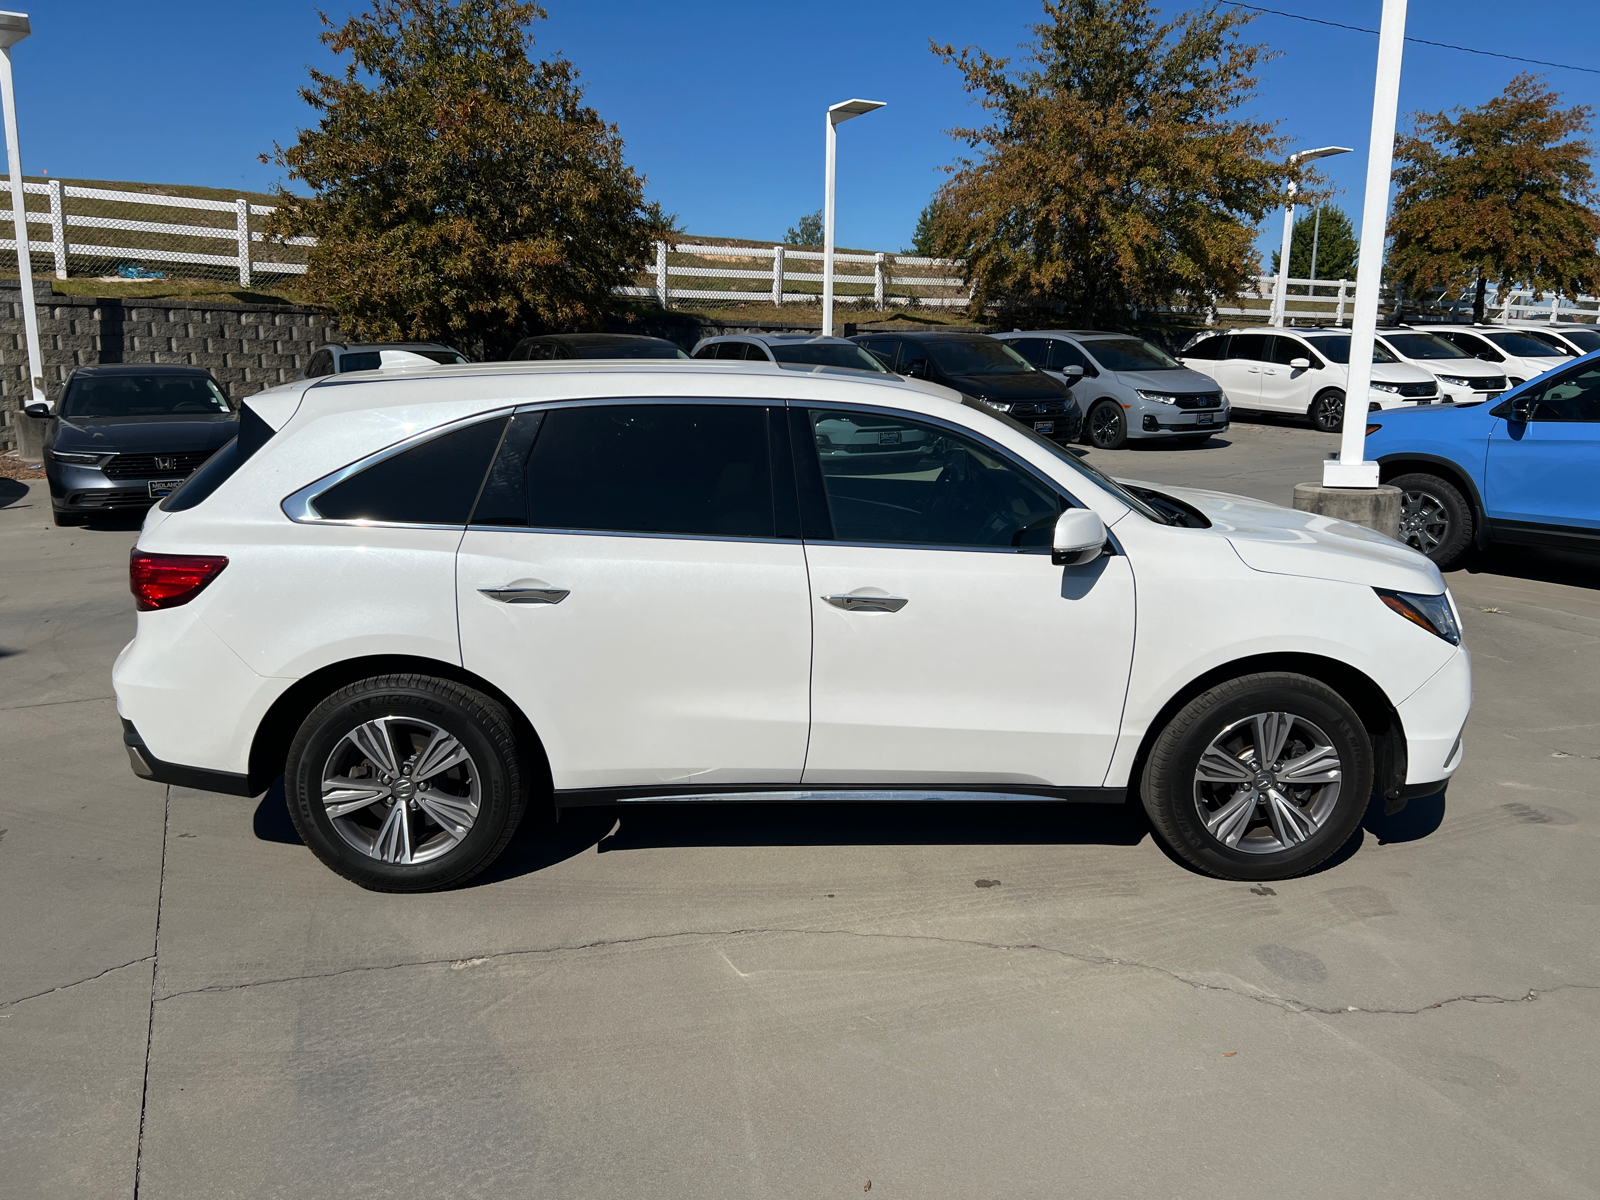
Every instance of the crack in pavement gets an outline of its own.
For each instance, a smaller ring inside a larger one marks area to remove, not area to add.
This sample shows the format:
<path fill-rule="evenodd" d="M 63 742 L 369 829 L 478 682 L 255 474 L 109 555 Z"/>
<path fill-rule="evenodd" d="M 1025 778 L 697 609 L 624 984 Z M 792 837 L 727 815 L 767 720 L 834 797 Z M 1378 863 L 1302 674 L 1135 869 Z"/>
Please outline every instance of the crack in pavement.
<path fill-rule="evenodd" d="M 747 927 L 722 930 L 694 930 L 605 939 L 586 943 L 510 950 L 450 958 L 424 959 L 349 967 L 323 972 L 207 986 L 170 992 L 156 997 L 155 1003 L 191 995 L 214 994 L 280 984 L 314 981 L 355 974 L 435 966 L 461 967 L 507 958 L 561 954 L 671 940 L 706 939 L 760 935 L 830 936 L 938 944 L 1006 952 L 1037 951 L 1093 966 L 1119 966 L 1158 974 L 1197 990 L 1228 993 L 1287 1012 L 1337 1016 L 1359 1013 L 1386 1015 L 1413 1015 L 1459 1003 L 1490 1004 L 1527 1003 L 1554 992 L 1571 989 L 1600 990 L 1600 984 L 1563 983 L 1513 996 L 1463 993 L 1411 1009 L 1394 1008 L 1324 1007 L 1250 988 L 1205 982 L 1156 965 L 1135 960 L 1072 951 L 1030 943 L 1005 943 L 922 934 L 876 933 L 844 929 L 789 927 Z"/>
<path fill-rule="evenodd" d="M 148 955 L 128 962 L 107 968 L 93 975 L 32 994 L 11 1000 L 0 1002 L 0 1010 L 82 985 L 102 978 L 112 973 L 133 966 L 152 961 L 155 955 Z"/>
<path fill-rule="evenodd" d="M 21 711 L 37 707 L 45 707 L 87 703 L 101 701 L 113 701 L 117 698 L 113 696 L 100 696 L 12 705 L 0 707 L 0 712 L 7 711 Z"/>

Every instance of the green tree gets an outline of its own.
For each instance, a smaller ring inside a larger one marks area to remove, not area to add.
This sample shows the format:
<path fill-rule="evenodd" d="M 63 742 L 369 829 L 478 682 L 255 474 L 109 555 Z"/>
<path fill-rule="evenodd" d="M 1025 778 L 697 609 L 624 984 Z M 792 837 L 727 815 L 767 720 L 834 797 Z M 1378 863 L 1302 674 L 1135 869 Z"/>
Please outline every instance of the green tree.
<path fill-rule="evenodd" d="M 585 104 L 574 67 L 561 57 L 532 62 L 530 24 L 546 15 L 537 4 L 520 0 L 370 0 L 370 8 L 336 27 L 324 14 L 321 40 L 348 61 L 339 75 L 314 70 L 301 94 L 320 118 L 290 146 L 276 146 L 273 160 L 313 191 L 309 200 L 280 189 L 282 204 L 270 232 L 316 236 L 301 290 L 307 299 L 335 310 L 345 331 L 365 339 L 450 339 L 470 353 L 496 355 L 528 328 L 592 328 L 612 303 L 612 288 L 630 282 L 647 257 L 652 237 L 671 224 L 657 206 L 643 201 L 644 180 L 625 164 L 619 132 Z"/>
<path fill-rule="evenodd" d="M 801 217 L 795 226 L 788 228 L 784 238 L 784 244 L 799 247 L 822 247 L 824 240 L 825 232 L 822 209 Z"/>
<path fill-rule="evenodd" d="M 1398 192 L 1389 228 L 1392 240 L 1388 269 L 1413 292 L 1443 287 L 1448 295 L 1473 287 L 1475 321 L 1484 320 L 1489 282 L 1502 294 L 1518 284 L 1573 296 L 1600 287 L 1600 218 L 1591 207 L 1597 199 L 1588 136 L 1592 111 L 1588 106 L 1560 107 L 1561 98 L 1537 75 L 1518 74 L 1500 95 L 1477 109 L 1413 115 L 1414 131 L 1396 142 Z"/>
<path fill-rule="evenodd" d="M 905 254 L 926 257 L 939 257 L 935 224 L 939 211 L 938 200 L 931 200 L 921 212 L 913 233 L 911 247 L 904 251 Z"/>
<path fill-rule="evenodd" d="M 1296 216 L 1291 235 L 1289 274 L 1291 278 L 1310 278 L 1315 245 L 1316 279 L 1354 279 L 1359 243 L 1347 214 L 1338 206 L 1322 205 L 1319 230 L 1315 210 L 1303 210 Z M 1271 273 L 1275 275 L 1279 271 L 1280 251 L 1274 250 L 1271 261 Z"/>
<path fill-rule="evenodd" d="M 1035 26 L 1028 69 L 1018 71 L 979 48 L 931 47 L 964 74 L 966 90 L 978 96 L 992 123 L 951 132 L 978 153 L 949 167 L 952 176 L 938 194 L 934 241 L 944 252 L 966 259 L 976 310 L 993 301 L 1007 307 L 1048 309 L 1077 324 L 1122 320 L 1130 309 L 1179 301 L 1201 307 L 1238 292 L 1259 267 L 1254 228 L 1284 197 L 1289 180 L 1300 176 L 1285 166 L 1273 125 L 1234 116 L 1255 92 L 1254 68 L 1266 57 L 1264 47 L 1241 42 L 1239 31 L 1251 18 L 1237 9 L 1219 10 L 1212 3 L 1159 24 L 1150 0 L 1045 0 L 1045 21 Z"/>

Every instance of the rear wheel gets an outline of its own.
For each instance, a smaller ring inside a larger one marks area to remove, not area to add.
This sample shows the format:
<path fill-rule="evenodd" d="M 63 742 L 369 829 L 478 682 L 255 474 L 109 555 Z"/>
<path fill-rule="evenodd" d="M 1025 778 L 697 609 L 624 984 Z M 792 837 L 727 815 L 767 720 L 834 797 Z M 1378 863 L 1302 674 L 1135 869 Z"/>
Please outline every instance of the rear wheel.
<path fill-rule="evenodd" d="M 1425 473 L 1412 473 L 1386 481 L 1403 492 L 1398 539 L 1424 554 L 1443 570 L 1454 568 L 1464 559 L 1471 545 L 1474 524 L 1472 509 L 1459 489 L 1441 477 Z"/>
<path fill-rule="evenodd" d="M 496 700 L 452 681 L 410 674 L 373 677 L 346 686 L 319 704 L 303 723 L 290 748 L 284 777 L 290 814 L 304 841 L 324 864 L 359 885 L 376 891 L 419 892 L 459 885 L 486 868 L 504 848 L 517 828 L 526 804 L 525 782 L 510 714 Z"/>
<path fill-rule="evenodd" d="M 1202 871 L 1230 880 L 1284 879 L 1311 870 L 1341 847 L 1358 826 L 1372 791 L 1374 758 L 1370 739 L 1357 715 L 1339 694 L 1317 680 L 1286 671 L 1245 676 L 1219 684 L 1186 704 L 1157 736 L 1141 778 L 1141 797 L 1156 830 L 1174 852 Z"/>
<path fill-rule="evenodd" d="M 1109 400 L 1102 400 L 1089 411 L 1087 422 L 1087 439 L 1094 447 L 1102 449 L 1119 449 L 1125 447 L 1127 440 L 1127 426 L 1125 413 L 1119 404 Z"/>
<path fill-rule="evenodd" d="M 1314 427 L 1323 432 L 1336 433 L 1342 430 L 1344 413 L 1345 397 L 1341 390 L 1329 388 L 1318 394 L 1311 404 L 1308 414 L 1310 420 Z"/>

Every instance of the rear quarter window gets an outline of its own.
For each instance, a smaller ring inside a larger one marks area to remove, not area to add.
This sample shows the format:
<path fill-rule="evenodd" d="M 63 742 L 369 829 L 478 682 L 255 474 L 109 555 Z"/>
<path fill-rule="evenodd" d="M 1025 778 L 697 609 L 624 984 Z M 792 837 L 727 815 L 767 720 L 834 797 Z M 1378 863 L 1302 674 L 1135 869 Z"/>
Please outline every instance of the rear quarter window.
<path fill-rule="evenodd" d="M 450 430 L 380 460 L 318 494 L 311 503 L 316 514 L 326 520 L 466 527 L 508 418 L 502 415 Z"/>
<path fill-rule="evenodd" d="M 219 449 L 187 478 L 184 483 L 161 501 L 159 508 L 169 512 L 192 509 L 207 499 L 273 436 L 276 431 L 247 404 L 240 409 L 239 433 L 234 439 Z"/>

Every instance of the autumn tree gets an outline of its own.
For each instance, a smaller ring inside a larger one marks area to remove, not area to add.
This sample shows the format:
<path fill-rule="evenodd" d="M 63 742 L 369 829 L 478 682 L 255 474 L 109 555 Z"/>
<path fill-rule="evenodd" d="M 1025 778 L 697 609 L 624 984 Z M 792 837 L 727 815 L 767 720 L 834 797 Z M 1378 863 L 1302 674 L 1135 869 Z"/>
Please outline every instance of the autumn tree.
<path fill-rule="evenodd" d="M 1339 206 L 1323 205 L 1320 209 L 1320 226 L 1316 210 L 1304 210 L 1296 217 L 1291 234 L 1289 277 L 1304 279 L 1310 278 L 1313 265 L 1313 251 L 1317 279 L 1354 279 L 1359 243 L 1347 214 Z M 1274 250 L 1271 261 L 1271 273 L 1275 275 L 1279 271 L 1280 251 Z"/>
<path fill-rule="evenodd" d="M 301 291 L 307 299 L 335 310 L 346 333 L 369 339 L 444 339 L 484 356 L 496 355 L 528 328 L 592 328 L 611 305 L 612 288 L 631 282 L 667 218 L 643 199 L 644 180 L 625 163 L 619 131 L 584 103 L 575 68 L 563 58 L 532 61 L 530 24 L 546 15 L 537 4 L 520 0 L 370 0 L 370 7 L 337 26 L 324 14 L 322 41 L 347 61 L 338 75 L 315 70 L 301 95 L 320 116 L 291 146 L 276 146 L 275 161 L 312 190 L 309 200 L 282 190 L 272 233 L 315 235 Z"/>
<path fill-rule="evenodd" d="M 1051 310 L 1073 325 L 1123 320 L 1130 309 L 1175 302 L 1201 307 L 1238 292 L 1259 267 L 1254 228 L 1283 198 L 1294 172 L 1284 164 L 1273 125 L 1235 115 L 1256 91 L 1255 67 L 1266 58 L 1265 48 L 1240 40 L 1250 15 L 1210 4 L 1162 23 L 1149 0 L 1046 0 L 1025 70 L 978 48 L 931 47 L 963 73 L 966 91 L 977 96 L 991 123 L 950 132 L 977 153 L 957 161 L 939 194 L 933 246 L 942 254 L 966 259 L 975 312 L 990 304 Z"/>
<path fill-rule="evenodd" d="M 1592 111 L 1588 106 L 1560 107 L 1561 99 L 1538 75 L 1519 74 L 1498 97 L 1476 109 L 1413 115 L 1413 131 L 1396 142 L 1398 192 L 1389 226 L 1392 241 L 1388 271 L 1414 292 L 1443 287 L 1449 295 L 1473 287 L 1475 322 L 1485 320 L 1487 286 L 1493 282 L 1500 294 L 1518 285 L 1575 296 L 1600 287 L 1599 217 L 1592 208 L 1596 195 L 1588 136 Z"/>

